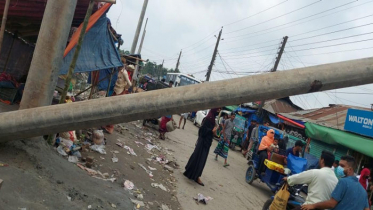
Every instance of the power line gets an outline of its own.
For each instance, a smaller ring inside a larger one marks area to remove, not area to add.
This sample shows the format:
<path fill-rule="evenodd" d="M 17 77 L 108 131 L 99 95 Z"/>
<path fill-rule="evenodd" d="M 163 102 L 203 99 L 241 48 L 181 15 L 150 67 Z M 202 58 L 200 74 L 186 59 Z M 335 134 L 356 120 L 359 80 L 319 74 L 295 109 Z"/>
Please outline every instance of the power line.
<path fill-rule="evenodd" d="M 364 42 L 368 41 L 373 40 L 373 39 L 364 39 L 366 40 L 362 40 L 350 42 L 343 43 L 331 45 L 328 45 L 319 47 L 315 47 L 306 49 L 294 50 L 291 52 L 295 52 L 308 50 L 317 49 L 330 47 L 343 45 L 357 43 Z"/>
<path fill-rule="evenodd" d="M 292 40 L 290 41 L 293 42 L 306 39 L 312 38 L 325 35 L 336 33 L 344 31 L 353 29 L 361 27 L 366 27 L 364 26 L 372 25 L 373 23 L 368 23 L 370 24 L 366 24 L 358 26 L 347 28 L 348 29 L 343 29 L 339 30 L 326 33 L 322 34 L 320 34 L 308 37 L 298 39 Z M 371 16 L 373 16 L 372 14 Z M 293 35 L 292 37 L 294 37 Z"/>
<path fill-rule="evenodd" d="M 298 55 L 299 56 L 311 56 L 320 55 L 331 54 L 345 52 L 359 51 L 360 50 L 373 49 L 373 45 L 372 47 L 361 48 L 348 50 L 337 51 L 322 53 L 314 54 Z M 297 52 L 293 50 L 294 51 L 285 51 L 288 52 Z M 290 53 L 289 55 L 291 56 Z"/>
<path fill-rule="evenodd" d="M 347 4 L 342 5 L 323 11 L 306 17 L 293 21 L 283 24 L 269 28 L 262 30 L 246 34 L 238 36 L 232 37 L 231 38 L 243 37 L 248 35 L 255 34 L 261 32 L 267 31 L 269 32 L 263 33 L 261 33 L 257 35 L 247 37 L 242 39 L 227 41 L 226 42 L 238 41 L 248 39 L 246 38 L 250 38 L 277 31 L 281 30 L 298 25 L 308 22 L 335 14 L 340 12 L 364 5 L 370 3 L 372 3 L 373 1 L 368 1 L 370 2 L 367 2 L 354 6 L 341 10 L 325 15 L 315 18 L 305 21 L 295 24 L 293 24 L 287 27 L 285 27 L 271 31 L 268 31 L 269 30 L 283 26 L 296 22 L 309 18 L 313 16 L 321 14 L 328 11 L 333 10 L 346 5 Z M 349 21 L 344 22 L 334 25 L 323 28 L 322 29 L 324 29 L 329 27 L 333 27 L 338 25 L 346 23 L 360 19 L 363 19 L 368 17 L 370 16 L 366 16 L 366 17 L 359 18 Z M 291 37 L 297 36 L 302 34 L 298 34 Z M 226 37 L 226 39 L 229 39 L 231 37 Z M 353 3 L 355 2 L 349 2 L 351 3 L 346 3 L 348 4 Z M 314 30 L 314 31 L 321 30 L 321 29 L 316 29 L 318 30 Z M 310 32 L 305 32 L 308 33 Z"/>
<path fill-rule="evenodd" d="M 260 14 L 264 12 L 274 8 L 288 1 L 289 0 L 285 0 L 285 1 L 279 3 L 266 9 L 252 15 L 239 20 L 233 22 L 225 25 L 223 26 L 228 26 L 242 21 L 250 18 Z"/>
<path fill-rule="evenodd" d="M 244 30 L 250 28 L 254 27 L 255 26 L 260 25 L 265 23 L 279 18 L 290 14 L 303 9 L 311 6 L 317 3 L 321 2 L 321 0 L 319 0 L 317 1 L 312 3 L 297 9 L 281 15 L 274 18 L 272 18 L 268 20 L 261 22 L 257 24 L 252 25 L 244 28 L 233 31 L 226 33 L 227 34 L 228 34 Z"/>
<path fill-rule="evenodd" d="M 373 95 L 373 93 L 369 93 L 355 92 L 336 92 L 334 93 L 345 94 L 358 94 L 369 95 Z"/>
<path fill-rule="evenodd" d="M 344 37 L 332 39 L 321 41 L 309 43 L 297 45 L 293 45 L 293 47 L 306 46 L 304 45 L 317 44 L 327 42 L 339 40 L 349 38 L 355 37 L 362 36 L 370 34 L 372 34 L 373 32 L 367 32 L 369 33 L 365 33 L 354 35 Z"/>

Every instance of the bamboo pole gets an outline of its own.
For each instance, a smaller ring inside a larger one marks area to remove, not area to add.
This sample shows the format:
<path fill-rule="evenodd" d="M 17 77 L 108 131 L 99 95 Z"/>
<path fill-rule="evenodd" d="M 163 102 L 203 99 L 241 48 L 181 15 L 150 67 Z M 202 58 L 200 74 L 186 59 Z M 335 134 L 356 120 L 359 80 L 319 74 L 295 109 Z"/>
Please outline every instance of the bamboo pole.
<path fill-rule="evenodd" d="M 84 20 L 81 32 L 80 31 L 79 39 L 74 52 L 73 58 L 71 62 L 67 76 L 65 82 L 65 86 L 63 91 L 59 102 L 60 104 L 65 102 L 65 100 L 70 83 L 73 75 L 77 60 L 79 56 L 79 55 L 86 31 L 87 26 L 92 12 L 95 1 L 94 0 L 90 0 L 90 1 Z"/>

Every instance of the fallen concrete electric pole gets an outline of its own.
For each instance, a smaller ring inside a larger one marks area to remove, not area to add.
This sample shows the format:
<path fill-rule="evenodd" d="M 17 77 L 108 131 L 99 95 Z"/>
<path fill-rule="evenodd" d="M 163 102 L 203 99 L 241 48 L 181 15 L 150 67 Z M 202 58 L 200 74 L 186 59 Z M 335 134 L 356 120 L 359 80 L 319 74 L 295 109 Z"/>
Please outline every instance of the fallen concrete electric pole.
<path fill-rule="evenodd" d="M 0 114 L 0 141 L 21 139 L 72 130 L 80 129 L 109 124 L 128 122 L 141 119 L 159 117 L 167 114 L 182 113 L 188 111 L 198 110 L 253 101 L 265 100 L 301 94 L 373 83 L 373 57 L 349 61 L 283 71 L 244 77 L 216 82 L 209 82 L 201 84 L 134 94 L 58 105 L 40 107 L 4 113 Z"/>

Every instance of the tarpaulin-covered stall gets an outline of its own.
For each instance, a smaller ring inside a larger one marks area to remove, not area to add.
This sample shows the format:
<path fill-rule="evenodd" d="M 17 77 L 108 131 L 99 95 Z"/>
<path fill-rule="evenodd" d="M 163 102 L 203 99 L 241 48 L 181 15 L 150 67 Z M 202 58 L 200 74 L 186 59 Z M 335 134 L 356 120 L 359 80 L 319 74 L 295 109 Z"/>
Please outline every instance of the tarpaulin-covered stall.
<path fill-rule="evenodd" d="M 111 70 L 124 65 L 121 62 L 119 53 L 115 45 L 115 42 L 110 30 L 110 22 L 106 15 L 107 12 L 111 5 L 112 4 L 106 4 L 93 14 L 89 20 L 85 36 L 81 48 L 74 72 L 77 73 L 97 71 L 102 70 L 99 74 L 105 74 L 105 76 L 101 75 L 99 78 L 106 78 L 106 80 L 100 82 L 99 87 L 106 90 L 110 79 Z M 76 48 L 77 41 L 78 41 L 82 25 L 81 25 L 71 38 L 70 42 L 65 51 L 64 55 L 63 64 L 60 71 L 60 75 L 67 74 L 73 56 Z M 112 83 L 115 84 L 117 71 L 113 77 Z"/>

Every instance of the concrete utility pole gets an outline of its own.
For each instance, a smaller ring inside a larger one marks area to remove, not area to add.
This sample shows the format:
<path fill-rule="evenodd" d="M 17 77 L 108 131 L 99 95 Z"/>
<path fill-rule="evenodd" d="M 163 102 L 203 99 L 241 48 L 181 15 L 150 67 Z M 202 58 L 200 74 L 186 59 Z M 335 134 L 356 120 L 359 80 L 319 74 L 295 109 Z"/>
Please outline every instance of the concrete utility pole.
<path fill-rule="evenodd" d="M 57 83 L 58 76 L 63 59 L 63 55 L 66 45 L 74 14 L 77 2 L 77 0 L 70 0 L 66 1 L 47 1 L 46 7 L 33 56 L 24 91 L 22 100 L 20 105 L 20 109 L 24 109 L 50 105 L 52 101 L 53 93 Z"/>
<path fill-rule="evenodd" d="M 202 110 L 214 107 L 220 107 L 233 104 L 238 104 L 260 100 L 264 100 L 321 91 L 373 83 L 373 57 L 336 63 L 263 74 L 213 82 L 158 90 L 141 93 L 70 103 L 9 112 L 0 113 L 0 141 L 22 139 L 46 134 L 94 127 L 103 125 L 130 122 L 135 120 L 151 118 L 177 113 L 182 113 L 194 110 Z M 52 3 L 61 1 L 48 1 Z M 371 148 L 366 149 L 371 152 Z"/>
<path fill-rule="evenodd" d="M 219 44 L 222 32 L 222 29 L 224 28 L 222 28 L 219 33 L 219 35 L 217 39 L 216 45 L 214 50 L 211 62 L 208 68 L 208 70 L 206 76 L 206 81 L 209 81 L 210 79 L 211 74 L 213 65 L 214 65 L 214 62 L 216 58 L 216 56 L 218 49 Z"/>
<path fill-rule="evenodd" d="M 147 17 L 146 22 L 144 28 L 142 37 L 138 51 L 138 54 L 140 54 L 142 49 L 143 44 L 146 32 L 146 28 L 148 20 L 148 19 Z"/>
<path fill-rule="evenodd" d="M 175 73 L 178 68 L 180 63 L 181 53 L 182 55 L 182 50 L 181 50 L 176 64 L 175 71 Z"/>
<path fill-rule="evenodd" d="M 271 70 L 271 72 L 276 72 L 280 61 L 286 45 L 288 38 L 288 36 L 284 36 L 286 37 L 283 37 L 283 41 L 282 41 L 280 49 L 278 53 L 277 52 L 278 56 L 277 55 L 276 60 L 274 66 Z M 259 115 L 261 115 L 263 106 L 265 105 L 265 100 L 262 100 L 260 104 L 257 112 L 258 112 Z"/>
<path fill-rule="evenodd" d="M 9 7 L 10 3 L 10 0 L 6 0 L 4 10 L 1 24 L 0 35 L 0 55 L 1 53 L 2 46 L 4 35 L 6 24 L 8 12 Z"/>
<path fill-rule="evenodd" d="M 163 68 L 164 63 L 164 59 L 163 59 L 162 63 L 159 68 L 158 73 L 158 79 L 160 82 L 161 79 L 160 78 Z"/>
<path fill-rule="evenodd" d="M 141 29 L 143 21 L 147 6 L 148 2 L 148 0 L 144 0 L 144 1 L 141 13 L 139 19 L 136 31 L 134 37 L 131 49 L 131 54 L 134 54 L 136 49 L 137 44 Z"/>

